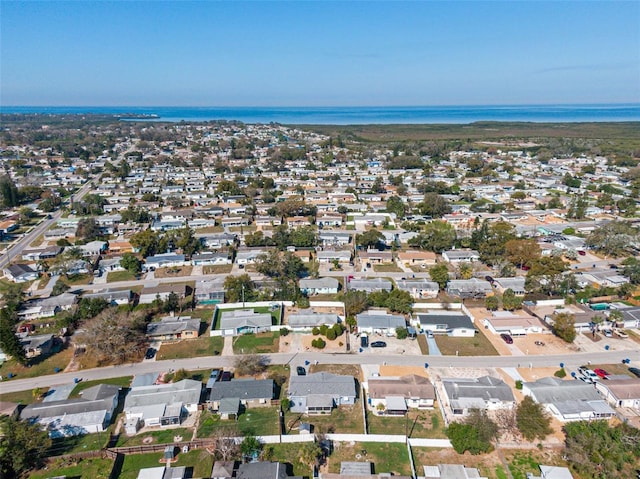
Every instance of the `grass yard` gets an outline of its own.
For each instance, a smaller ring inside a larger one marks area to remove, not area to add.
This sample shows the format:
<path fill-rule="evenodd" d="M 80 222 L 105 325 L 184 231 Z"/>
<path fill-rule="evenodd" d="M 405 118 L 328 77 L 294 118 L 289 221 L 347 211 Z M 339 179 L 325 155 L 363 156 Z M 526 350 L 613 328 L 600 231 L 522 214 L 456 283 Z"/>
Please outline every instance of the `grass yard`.
<path fill-rule="evenodd" d="M 213 457 L 205 450 L 193 450 L 187 453 L 179 453 L 177 457 L 177 462 L 171 464 L 174 466 L 186 466 L 188 471 L 188 477 L 209 477 L 213 464 Z M 164 467 L 164 463 L 159 462 L 163 455 L 162 451 L 157 453 L 143 454 L 134 454 L 126 455 L 118 478 L 121 479 L 136 479 L 141 468 Z"/>
<path fill-rule="evenodd" d="M 226 431 L 225 434 L 240 435 L 252 435 L 256 436 L 267 435 L 276 435 L 280 433 L 279 428 L 279 416 L 277 407 L 255 407 L 242 410 L 240 413 L 237 421 L 231 420 L 223 420 L 216 414 L 207 411 L 202 413 L 197 433 L 197 438 L 203 438 L 210 437 L 218 430 L 222 429 Z"/>
<path fill-rule="evenodd" d="M 216 356 L 221 354 L 224 343 L 224 337 L 213 337 L 203 336 L 196 339 L 184 340 L 173 343 L 163 343 L 160 348 L 157 354 L 157 359 L 165 360 L 170 359 L 180 359 L 192 357 L 209 356 Z"/>
<path fill-rule="evenodd" d="M 70 478 L 103 479 L 108 479 L 112 470 L 114 461 L 107 458 L 90 458 L 86 459 L 57 459 L 48 464 L 46 469 L 42 469 L 31 472 L 27 477 L 30 479 L 43 479 L 62 476 Z"/>
<path fill-rule="evenodd" d="M 366 442 L 351 444 L 352 443 L 336 443 L 334 451 L 328 459 L 329 472 L 336 473 L 340 473 L 340 464 L 344 461 L 362 461 L 373 462 L 375 466 L 375 473 L 393 473 L 393 475 L 398 475 L 411 476 L 411 470 L 407 447 L 404 443 L 366 443 Z M 359 459 L 355 457 L 359 454 Z"/>
<path fill-rule="evenodd" d="M 32 390 L 29 389 L 24 391 L 18 391 L 10 393 L 0 393 L 0 401 L 12 402 L 25 405 L 37 402 Z M 40 389 L 40 394 L 43 396 L 50 389 L 45 387 Z"/>
<path fill-rule="evenodd" d="M 110 431 L 113 429 L 113 425 L 105 431 L 98 433 L 86 434 L 84 435 L 53 439 L 52 444 L 47 453 L 49 456 L 56 456 L 73 453 L 87 451 L 94 451 L 99 450 L 106 446 L 110 436 Z"/>
<path fill-rule="evenodd" d="M 485 356 L 498 355 L 498 353 L 489 340 L 480 332 L 472 338 L 466 338 L 452 337 L 440 335 L 435 335 L 435 339 L 438 347 L 443 355 L 476 356 Z"/>
<path fill-rule="evenodd" d="M 403 435 L 408 432 L 409 437 L 420 438 L 434 438 L 443 439 L 447 437 L 444 431 L 444 422 L 438 409 L 417 411 L 410 410 L 408 414 L 408 418 L 402 417 L 393 417 L 377 416 L 368 411 L 367 416 L 370 434 L 399 435 Z"/>
<path fill-rule="evenodd" d="M 534 473 L 535 475 L 539 474 L 539 464 L 568 467 L 568 464 L 563 461 L 559 452 L 530 450 L 524 451 L 503 450 L 506 461 L 509 465 L 509 469 L 514 479 L 526 479 L 526 472 Z"/>
<path fill-rule="evenodd" d="M 190 276 L 193 268 L 192 266 L 187 265 L 187 266 L 160 268 L 155 270 L 154 276 L 156 279 L 163 278 L 175 278 L 179 277 Z"/>
<path fill-rule="evenodd" d="M 608 363 L 606 364 L 592 364 L 588 366 L 591 370 L 598 368 L 603 369 L 611 375 L 621 374 L 623 375 L 627 375 L 631 377 L 635 378 L 628 370 L 628 365 L 620 363 Z"/>
<path fill-rule="evenodd" d="M 378 273 L 397 272 L 401 272 L 405 271 L 400 268 L 394 263 L 391 264 L 374 264 L 373 266 L 373 270 Z"/>
<path fill-rule="evenodd" d="M 41 234 L 35 238 L 30 244 L 29 246 L 32 248 L 35 248 L 41 246 L 44 241 L 44 234 Z"/>
<path fill-rule="evenodd" d="M 421 354 L 425 355 L 429 355 L 429 350 L 427 340 L 424 334 L 418 334 L 417 337 L 417 341 L 420 348 Z"/>
<path fill-rule="evenodd" d="M 414 462 L 414 466 L 418 475 L 422 475 L 424 465 L 445 464 L 464 464 L 465 466 L 479 469 L 480 475 L 492 479 L 508 479 L 503 466 L 496 452 L 482 455 L 458 454 L 451 448 L 440 449 L 436 448 L 430 448 L 412 447 L 412 453 Z"/>
<path fill-rule="evenodd" d="M 286 444 L 270 444 L 264 445 L 263 451 L 268 452 L 274 461 L 279 461 L 284 463 L 291 464 L 293 468 L 292 472 L 294 476 L 311 477 L 312 473 L 308 466 L 303 464 L 299 461 L 300 456 L 298 447 L 292 447 L 292 444 Z"/>
<path fill-rule="evenodd" d="M 235 354 L 252 354 L 273 353 L 277 353 L 279 349 L 279 342 L 280 332 L 275 332 L 252 334 L 247 334 L 235 337 L 233 344 L 233 350 Z"/>
<path fill-rule="evenodd" d="M 362 405 L 359 398 L 353 406 L 341 406 L 334 409 L 330 415 L 317 415 L 307 416 L 303 414 L 289 412 L 285 414 L 285 425 L 287 434 L 297 434 L 300 422 L 307 422 L 313 425 L 315 434 L 328 433 L 345 433 L 364 434 L 364 427 Z"/>
<path fill-rule="evenodd" d="M 13 374 L 19 379 L 36 377 L 54 374 L 57 367 L 60 372 L 64 370 L 71 360 L 73 356 L 73 352 L 72 348 L 66 348 L 45 358 L 34 358 L 30 361 L 28 366 L 22 366 L 13 360 L 7 361 L 0 367 L 0 374 L 6 382 L 9 373 Z"/>
<path fill-rule="evenodd" d="M 79 397 L 81 392 L 91 387 L 101 384 L 115 385 L 124 388 L 129 388 L 133 376 L 123 376 L 125 377 L 108 378 L 100 380 L 87 381 L 83 381 L 77 384 L 71 393 L 69 398 Z"/>
<path fill-rule="evenodd" d="M 73 274 L 68 276 L 61 275 L 58 281 L 60 281 L 69 286 L 84 285 L 89 284 L 93 279 L 93 275 L 88 273 L 84 274 Z"/>
<path fill-rule="evenodd" d="M 209 265 L 203 266 L 203 274 L 207 275 L 214 274 L 227 274 L 231 273 L 233 266 L 232 264 L 227 264 L 223 265 Z"/>
<path fill-rule="evenodd" d="M 175 442 L 174 438 L 177 436 L 181 436 L 183 441 L 190 441 L 194 430 L 190 428 L 172 428 L 146 432 L 142 432 L 130 437 L 123 433 L 120 433 L 116 447 L 127 446 L 136 446 L 144 444 L 143 440 L 148 437 L 152 438 L 151 444 L 169 444 Z"/>
<path fill-rule="evenodd" d="M 137 279 L 135 275 L 128 271 L 113 271 L 107 273 L 107 283 L 125 281 L 132 281 Z"/>

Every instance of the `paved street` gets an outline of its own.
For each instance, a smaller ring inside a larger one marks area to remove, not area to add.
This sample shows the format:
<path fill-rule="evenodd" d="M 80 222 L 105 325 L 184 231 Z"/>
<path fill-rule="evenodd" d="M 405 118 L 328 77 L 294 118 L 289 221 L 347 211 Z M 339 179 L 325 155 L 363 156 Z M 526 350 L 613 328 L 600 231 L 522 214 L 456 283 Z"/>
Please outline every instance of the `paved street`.
<path fill-rule="evenodd" d="M 473 356 L 465 357 L 443 356 L 365 355 L 356 353 L 348 354 L 331 354 L 321 353 L 285 354 L 281 353 L 266 355 L 272 364 L 280 364 L 303 365 L 305 361 L 329 364 L 360 364 L 364 363 L 381 365 L 424 366 L 444 368 L 449 367 L 475 368 L 514 367 L 559 367 L 560 363 L 564 363 L 566 367 L 572 370 L 589 361 L 594 364 L 603 363 L 619 363 L 622 359 L 630 358 L 634 365 L 640 366 L 640 348 L 630 351 L 606 351 L 595 353 L 577 353 L 569 355 L 529 356 Z M 0 385 L 0 391 L 6 393 L 36 388 L 71 383 L 76 376 L 87 380 L 94 380 L 154 372 L 159 372 L 182 368 L 190 370 L 231 367 L 234 362 L 234 356 L 214 356 L 194 358 L 136 363 L 68 373 L 63 373 L 35 378 L 4 380 Z"/>

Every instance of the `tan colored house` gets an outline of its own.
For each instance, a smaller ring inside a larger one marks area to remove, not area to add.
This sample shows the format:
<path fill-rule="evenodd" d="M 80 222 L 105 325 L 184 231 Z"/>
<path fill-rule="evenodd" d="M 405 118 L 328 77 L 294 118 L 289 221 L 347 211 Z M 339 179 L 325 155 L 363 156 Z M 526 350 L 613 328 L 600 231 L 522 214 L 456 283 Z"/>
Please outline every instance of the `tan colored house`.
<path fill-rule="evenodd" d="M 398 261 L 408 266 L 415 265 L 420 265 L 431 266 L 436 264 L 436 255 L 434 252 L 424 251 L 411 250 L 404 252 L 398 252 L 397 255 Z"/>

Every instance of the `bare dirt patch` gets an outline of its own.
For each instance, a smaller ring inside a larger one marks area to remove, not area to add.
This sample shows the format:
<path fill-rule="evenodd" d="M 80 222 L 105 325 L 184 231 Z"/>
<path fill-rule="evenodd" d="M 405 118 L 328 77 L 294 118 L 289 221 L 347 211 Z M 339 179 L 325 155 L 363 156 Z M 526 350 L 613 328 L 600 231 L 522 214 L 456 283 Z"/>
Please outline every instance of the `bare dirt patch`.
<path fill-rule="evenodd" d="M 190 276 L 193 268 L 193 266 L 182 266 L 180 267 L 160 268 L 156 269 L 154 277 L 157 279 L 162 278 L 174 278 L 179 277 Z"/>

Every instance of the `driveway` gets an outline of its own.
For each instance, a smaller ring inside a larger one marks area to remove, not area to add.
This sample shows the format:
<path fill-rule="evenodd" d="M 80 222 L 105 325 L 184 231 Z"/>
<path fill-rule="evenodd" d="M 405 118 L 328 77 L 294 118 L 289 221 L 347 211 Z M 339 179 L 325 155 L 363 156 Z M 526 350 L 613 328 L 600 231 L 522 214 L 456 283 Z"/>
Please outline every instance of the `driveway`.
<path fill-rule="evenodd" d="M 432 356 L 441 356 L 442 354 L 438 347 L 437 343 L 434 337 L 429 337 L 429 336 L 425 334 L 426 339 L 428 347 L 429 355 Z"/>

